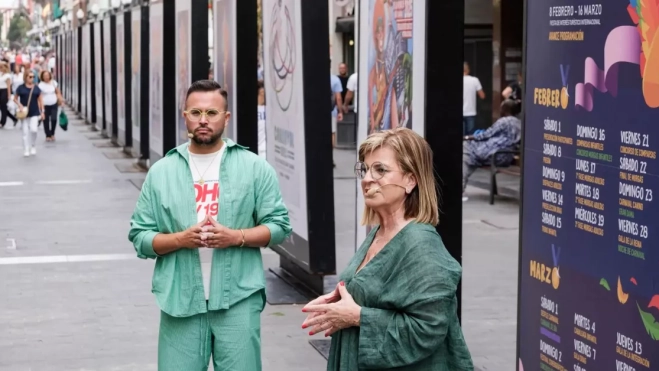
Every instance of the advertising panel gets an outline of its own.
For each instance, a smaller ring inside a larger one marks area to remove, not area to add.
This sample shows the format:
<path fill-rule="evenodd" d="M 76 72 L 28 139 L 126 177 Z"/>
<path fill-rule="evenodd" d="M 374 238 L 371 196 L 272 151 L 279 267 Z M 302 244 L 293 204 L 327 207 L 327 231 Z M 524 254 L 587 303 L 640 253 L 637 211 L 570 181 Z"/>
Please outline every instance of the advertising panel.
<path fill-rule="evenodd" d="M 154 152 L 161 157 L 164 156 L 163 149 L 163 120 L 162 116 L 163 112 L 162 106 L 163 96 L 162 86 L 163 74 L 163 3 L 157 3 L 151 5 L 149 16 L 150 38 L 149 48 L 150 52 L 149 62 L 150 62 L 149 70 L 150 108 L 150 130 L 149 134 L 150 140 L 150 150 Z"/>
<path fill-rule="evenodd" d="M 84 76 L 84 81 L 85 85 L 84 90 L 84 102 L 86 109 L 85 113 L 85 117 L 88 123 L 92 123 L 95 118 L 92 117 L 92 94 L 95 93 L 91 91 L 92 83 L 92 78 L 94 78 L 91 73 L 91 66 L 92 62 L 91 57 L 92 44 L 91 35 L 91 30 L 92 24 L 88 23 L 84 25 L 83 33 L 84 37 L 83 52 L 84 58 L 83 63 L 85 71 Z"/>
<path fill-rule="evenodd" d="M 177 40 L 176 49 L 176 78 L 177 130 L 177 144 L 182 144 L 189 140 L 187 136 L 188 132 L 186 128 L 183 112 L 185 109 L 185 100 L 188 88 L 191 83 L 191 55 L 190 51 L 191 39 L 191 28 L 190 24 L 191 20 L 191 15 L 190 2 L 185 0 L 176 0 L 176 36 Z"/>
<path fill-rule="evenodd" d="M 141 70 L 141 8 L 138 7 L 133 10 L 131 16 L 132 21 L 131 34 L 132 39 L 131 46 L 131 64 L 130 68 L 131 78 L 131 113 L 133 149 L 139 155 L 141 138 L 140 137 L 140 118 L 141 88 L 140 89 Z"/>
<path fill-rule="evenodd" d="M 125 48 L 124 15 L 120 14 L 116 16 L 116 63 L 117 69 L 116 73 L 117 87 L 117 105 L 118 143 L 124 147 L 126 144 L 126 114 L 125 83 L 125 76 L 126 72 L 125 59 Z"/>
<path fill-rule="evenodd" d="M 103 71 L 105 82 L 105 87 L 104 91 L 106 112 L 105 121 L 106 119 L 106 130 L 110 138 L 118 133 L 112 133 L 113 128 L 112 121 L 112 104 L 113 106 L 112 84 L 111 49 L 111 18 L 106 18 L 103 23 L 104 32 L 103 33 L 103 50 L 105 58 L 105 67 Z"/>
<path fill-rule="evenodd" d="M 357 139 L 358 145 L 364 141 L 369 134 L 379 131 L 403 127 L 409 128 L 425 137 L 424 119 L 425 105 L 425 57 L 426 39 L 425 0 L 359 0 L 359 67 L 357 99 L 358 128 Z M 364 200 L 360 182 L 357 182 L 357 221 L 356 246 L 360 245 L 370 230 L 369 226 L 359 226 L 364 209 Z M 417 118 L 413 121 L 413 112 L 417 112 Z M 368 92 L 363 95 L 358 92 Z"/>
<path fill-rule="evenodd" d="M 526 2 L 527 42 L 523 108 L 524 112 L 523 191 L 522 207 L 518 341 L 518 369 L 619 370 L 656 370 L 659 366 L 659 286 L 659 251 L 654 249 L 659 216 L 653 191 L 659 190 L 659 126 L 659 4 L 658 0 L 636 1 L 605 0 L 593 3 L 563 1 Z"/>
<path fill-rule="evenodd" d="M 101 61 L 102 55 L 101 55 L 103 46 L 101 39 L 102 22 L 98 21 L 93 24 L 94 30 L 94 54 L 95 76 L 92 77 L 96 80 L 94 95 L 95 93 L 96 110 L 95 108 L 96 116 L 96 127 L 99 131 L 103 129 L 103 82 L 104 74 Z"/>
<path fill-rule="evenodd" d="M 281 254 L 308 266 L 309 256 L 307 206 L 304 103 L 302 54 L 301 13 L 299 2 L 294 0 L 263 0 L 264 75 L 265 95 L 269 100 L 264 113 L 269 123 L 266 127 L 266 157 L 277 173 L 284 201 L 289 210 L 293 232 L 287 240 L 275 249 L 279 249 Z"/>
<path fill-rule="evenodd" d="M 224 134 L 230 138 L 237 142 L 237 109 L 236 104 L 237 90 L 235 85 L 236 77 L 235 61 L 236 55 L 235 49 L 236 41 L 236 0 L 219 0 L 214 3 L 215 34 L 213 38 L 214 42 L 215 62 L 214 71 L 216 80 L 228 94 L 228 104 L 227 108 L 232 114 L 232 118 L 229 122 Z"/>

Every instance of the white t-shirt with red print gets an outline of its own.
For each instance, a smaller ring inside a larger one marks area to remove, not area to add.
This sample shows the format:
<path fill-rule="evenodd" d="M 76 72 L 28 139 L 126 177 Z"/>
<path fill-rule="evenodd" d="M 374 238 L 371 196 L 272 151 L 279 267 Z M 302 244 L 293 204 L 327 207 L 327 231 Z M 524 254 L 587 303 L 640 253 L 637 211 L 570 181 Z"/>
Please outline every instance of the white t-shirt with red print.
<path fill-rule="evenodd" d="M 220 182 L 219 182 L 221 159 L 225 148 L 224 144 L 220 151 L 209 154 L 196 154 L 189 152 L 190 161 L 189 165 L 192 176 L 194 182 L 198 222 L 203 221 L 207 214 L 212 216 L 216 221 L 219 210 Z M 205 296 L 207 300 L 209 299 L 213 250 L 212 248 L 198 248 L 199 252 L 204 288 Z"/>

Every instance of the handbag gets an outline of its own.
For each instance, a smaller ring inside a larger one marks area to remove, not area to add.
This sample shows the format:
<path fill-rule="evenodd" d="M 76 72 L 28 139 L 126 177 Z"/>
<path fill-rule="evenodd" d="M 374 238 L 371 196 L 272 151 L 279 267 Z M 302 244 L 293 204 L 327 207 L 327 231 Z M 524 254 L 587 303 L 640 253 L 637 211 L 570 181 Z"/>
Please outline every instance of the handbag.
<path fill-rule="evenodd" d="M 61 110 L 59 116 L 59 125 L 65 132 L 68 128 L 68 118 L 64 111 L 65 110 Z"/>
<path fill-rule="evenodd" d="M 30 91 L 28 101 L 26 106 L 17 109 L 16 116 L 19 119 L 24 119 L 28 116 L 29 108 L 33 91 L 34 90 L 34 86 L 33 86 Z"/>

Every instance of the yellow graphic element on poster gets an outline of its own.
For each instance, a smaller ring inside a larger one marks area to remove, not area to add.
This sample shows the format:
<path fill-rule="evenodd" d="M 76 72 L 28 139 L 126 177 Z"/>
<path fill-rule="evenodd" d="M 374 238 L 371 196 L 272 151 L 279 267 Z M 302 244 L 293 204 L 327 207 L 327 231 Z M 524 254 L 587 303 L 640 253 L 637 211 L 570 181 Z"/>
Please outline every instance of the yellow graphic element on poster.
<path fill-rule="evenodd" d="M 659 64 L 659 23 L 659 2 L 654 1 L 633 1 L 627 6 L 627 10 L 632 20 L 637 27 L 640 37 L 641 45 L 641 53 L 639 62 L 642 80 L 642 90 L 647 105 L 652 108 L 659 108 L 659 68 L 655 67 Z"/>
<path fill-rule="evenodd" d="M 552 244 L 551 247 L 552 252 L 553 266 L 546 265 L 542 263 L 532 260 L 530 260 L 530 276 L 539 280 L 552 286 L 555 290 L 559 288 L 561 279 L 560 272 L 559 261 L 561 248 Z"/>
<path fill-rule="evenodd" d="M 620 277 L 618 277 L 617 290 L 617 295 L 618 299 L 621 304 L 625 304 L 627 301 L 629 297 L 629 295 L 628 293 L 624 293 L 622 289 Z"/>
<path fill-rule="evenodd" d="M 551 285 L 554 289 L 558 289 L 560 282 L 560 275 L 558 267 L 552 267 L 536 261 L 530 259 L 530 276 L 544 283 Z"/>
<path fill-rule="evenodd" d="M 552 277 L 551 279 L 552 283 L 552 287 L 557 290 L 560 284 L 560 278 L 559 269 L 556 267 L 555 266 L 552 270 Z"/>
<path fill-rule="evenodd" d="M 566 109 L 568 105 L 569 101 L 568 86 L 568 80 L 570 65 L 563 66 L 561 63 L 560 68 L 562 83 L 562 88 L 560 94 L 560 101 L 562 109 Z"/>
<path fill-rule="evenodd" d="M 567 91 L 567 87 L 563 87 L 560 94 L 561 103 L 561 107 L 564 109 L 566 109 L 568 105 L 569 99 L 568 93 Z"/>

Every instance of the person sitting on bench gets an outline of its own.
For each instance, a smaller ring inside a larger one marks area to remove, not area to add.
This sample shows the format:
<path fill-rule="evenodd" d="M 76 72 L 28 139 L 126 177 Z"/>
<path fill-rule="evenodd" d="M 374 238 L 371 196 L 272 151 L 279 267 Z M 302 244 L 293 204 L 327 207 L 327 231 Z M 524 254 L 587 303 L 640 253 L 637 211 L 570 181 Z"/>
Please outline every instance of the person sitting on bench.
<path fill-rule="evenodd" d="M 513 115 L 517 106 L 514 101 L 506 100 L 500 105 L 500 118 L 490 127 L 487 130 L 470 135 L 464 136 L 463 149 L 463 202 L 468 199 L 464 194 L 468 179 L 479 166 L 491 165 L 491 156 L 497 151 L 515 148 L 520 143 L 521 137 L 521 121 Z M 513 153 L 502 153 L 496 155 L 495 165 L 503 167 L 512 165 L 514 158 Z"/>

